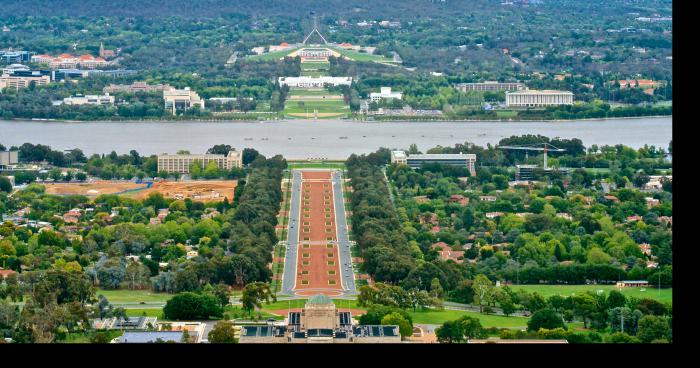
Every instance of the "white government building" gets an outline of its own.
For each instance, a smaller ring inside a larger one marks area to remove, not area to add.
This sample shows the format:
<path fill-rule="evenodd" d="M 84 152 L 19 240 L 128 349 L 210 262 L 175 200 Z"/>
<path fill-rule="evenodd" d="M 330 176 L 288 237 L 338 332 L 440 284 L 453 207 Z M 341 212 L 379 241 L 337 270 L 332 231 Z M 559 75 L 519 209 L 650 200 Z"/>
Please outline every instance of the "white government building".
<path fill-rule="evenodd" d="M 205 107 L 205 103 L 196 92 L 191 90 L 188 86 L 183 89 L 175 89 L 163 90 L 164 106 L 165 110 L 170 110 L 173 115 L 175 115 L 177 110 L 186 110 L 194 106 L 198 106 L 203 110 Z"/>
<path fill-rule="evenodd" d="M 454 154 L 408 154 L 404 151 L 392 151 L 390 161 L 391 164 L 402 164 L 407 165 L 413 169 L 419 168 L 424 164 L 438 164 L 462 167 L 466 167 L 472 176 L 476 175 L 475 167 L 476 159 L 476 154 L 466 154 L 462 153 Z"/>
<path fill-rule="evenodd" d="M 379 92 L 374 92 L 370 93 L 370 100 L 373 102 L 377 102 L 383 99 L 387 100 L 392 99 L 402 99 L 402 92 L 392 92 L 391 87 L 381 87 Z"/>
<path fill-rule="evenodd" d="M 319 77 L 301 76 L 299 77 L 279 77 L 278 81 L 280 86 L 286 85 L 290 87 L 305 88 L 323 88 L 327 85 L 337 86 L 342 85 L 350 86 L 352 82 L 352 77 L 335 77 L 323 76 Z"/>
<path fill-rule="evenodd" d="M 107 93 L 104 95 L 77 95 L 69 97 L 63 99 L 63 104 L 66 105 L 102 105 L 100 106 L 113 105 L 115 102 L 115 97 L 110 95 Z"/>
<path fill-rule="evenodd" d="M 219 154 L 180 154 L 170 155 L 166 153 L 158 156 L 158 172 L 164 171 L 171 173 L 177 172 L 183 174 L 189 174 L 191 164 L 195 161 L 199 161 L 203 170 L 210 161 L 215 161 L 219 169 L 228 170 L 235 167 L 242 167 L 242 153 L 238 151 L 232 150 L 227 155 Z"/>
<path fill-rule="evenodd" d="M 569 91 L 543 90 L 520 90 L 522 91 L 506 92 L 506 106 L 511 107 L 536 107 L 558 105 L 573 105 L 573 93 Z"/>

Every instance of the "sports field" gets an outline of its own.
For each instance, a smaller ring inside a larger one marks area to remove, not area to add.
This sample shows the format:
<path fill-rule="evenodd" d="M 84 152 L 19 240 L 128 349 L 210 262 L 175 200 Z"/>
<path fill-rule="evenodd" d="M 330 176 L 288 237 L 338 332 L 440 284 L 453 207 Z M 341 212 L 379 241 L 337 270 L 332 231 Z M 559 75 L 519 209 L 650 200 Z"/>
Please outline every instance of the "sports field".
<path fill-rule="evenodd" d="M 611 290 L 617 290 L 623 293 L 627 297 L 646 298 L 658 300 L 664 303 L 672 303 L 672 288 L 663 289 L 649 288 L 638 288 L 632 287 L 622 288 L 618 288 L 614 285 L 508 285 L 512 290 L 525 290 L 529 292 L 536 292 L 545 297 L 553 295 L 569 296 L 576 293 L 580 293 L 589 291 L 596 292 L 603 289 L 606 294 Z"/>

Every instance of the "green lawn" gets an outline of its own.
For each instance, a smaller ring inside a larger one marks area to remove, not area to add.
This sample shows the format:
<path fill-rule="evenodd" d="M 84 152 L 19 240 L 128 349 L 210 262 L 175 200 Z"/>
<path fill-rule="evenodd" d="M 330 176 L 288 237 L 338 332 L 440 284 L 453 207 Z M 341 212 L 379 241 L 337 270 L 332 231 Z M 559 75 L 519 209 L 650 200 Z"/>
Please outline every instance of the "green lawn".
<path fill-rule="evenodd" d="M 251 60 L 268 61 L 273 60 L 278 60 L 299 49 L 297 48 L 291 48 L 291 49 L 262 54 L 263 55 L 250 55 L 245 58 L 247 58 Z"/>
<path fill-rule="evenodd" d="M 302 76 L 315 77 L 319 77 L 327 75 L 325 74 L 327 73 L 323 71 L 309 70 L 302 70 L 300 74 Z"/>
<path fill-rule="evenodd" d="M 164 320 L 162 308 L 127 308 L 126 311 L 127 316 L 132 317 L 137 317 L 144 316 L 151 317 L 156 317 L 160 320 Z"/>
<path fill-rule="evenodd" d="M 88 333 L 82 332 L 78 332 L 76 333 L 69 333 L 66 335 L 66 339 L 61 341 L 57 341 L 57 343 L 91 343 L 90 336 Z M 124 331 L 116 330 L 106 330 L 109 336 L 108 338 L 111 342 L 111 340 L 122 335 Z"/>
<path fill-rule="evenodd" d="M 332 93 L 325 89 L 308 89 L 298 88 L 294 88 L 289 91 L 288 95 L 291 96 L 314 96 L 335 95 L 340 96 L 340 94 L 334 93 Z"/>
<path fill-rule="evenodd" d="M 294 299 L 290 300 L 283 300 L 275 302 L 268 304 L 263 304 L 262 311 L 267 311 L 282 310 L 290 308 L 303 308 L 307 300 L 308 299 Z M 332 299 L 338 308 L 346 308 L 359 309 L 366 310 L 366 308 L 358 306 L 356 300 L 340 299 Z"/>
<path fill-rule="evenodd" d="M 427 311 L 409 312 L 415 324 L 441 324 L 450 320 L 455 320 L 465 315 L 478 318 L 480 321 L 483 327 L 501 327 L 510 328 L 523 327 L 527 326 L 528 318 L 524 317 L 512 316 L 509 317 L 496 315 L 487 315 L 469 311 L 447 310 L 425 310 Z"/>
<path fill-rule="evenodd" d="M 344 162 L 288 162 L 288 167 L 291 169 L 303 169 L 307 168 L 324 169 L 340 169 L 342 170 L 346 168 Z"/>
<path fill-rule="evenodd" d="M 349 58 L 355 61 L 366 62 L 374 62 L 389 63 L 393 63 L 393 59 L 389 58 L 379 55 L 374 55 L 360 52 L 353 50 L 348 50 L 340 48 L 332 48 L 344 56 Z"/>
<path fill-rule="evenodd" d="M 97 295 L 102 294 L 107 298 L 110 303 L 117 304 L 123 303 L 158 302 L 167 302 L 174 294 L 162 293 L 155 293 L 149 290 L 108 290 L 98 289 L 96 293 Z"/>
<path fill-rule="evenodd" d="M 509 285 L 510 289 L 517 290 L 522 289 L 531 292 L 535 291 L 545 297 L 558 294 L 558 295 L 567 296 L 581 292 L 603 290 L 607 293 L 611 290 L 616 290 L 621 291 L 627 297 L 648 298 L 658 300 L 664 303 L 672 303 L 672 288 L 662 289 L 650 288 L 645 288 L 645 291 L 639 288 L 625 288 L 619 289 L 614 285 Z"/>
<path fill-rule="evenodd" d="M 230 319 L 247 319 L 252 317 L 239 306 L 226 306 L 223 313 L 227 314 Z M 252 316 L 256 316 L 260 315 L 261 318 L 265 319 L 270 318 L 274 318 L 278 320 L 282 320 L 286 316 L 280 316 L 271 314 L 263 310 L 261 310 L 252 312 Z"/>
<path fill-rule="evenodd" d="M 317 69 L 322 69 L 326 70 L 330 68 L 330 63 L 328 62 L 301 62 L 300 65 L 302 70 Z"/>

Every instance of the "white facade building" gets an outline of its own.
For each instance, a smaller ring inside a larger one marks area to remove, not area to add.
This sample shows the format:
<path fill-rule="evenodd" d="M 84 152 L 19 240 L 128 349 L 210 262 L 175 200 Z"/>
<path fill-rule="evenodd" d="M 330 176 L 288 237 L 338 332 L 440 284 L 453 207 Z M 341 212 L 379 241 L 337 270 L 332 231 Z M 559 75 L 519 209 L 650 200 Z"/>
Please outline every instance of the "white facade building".
<path fill-rule="evenodd" d="M 218 154 L 177 154 L 173 155 L 165 154 L 158 156 L 158 172 L 164 171 L 171 173 L 176 172 L 184 174 L 189 174 L 191 164 L 195 161 L 199 161 L 203 170 L 210 161 L 215 161 L 219 169 L 229 170 L 235 167 L 242 167 L 242 152 L 231 150 L 228 155 Z"/>
<path fill-rule="evenodd" d="M 387 100 L 392 99 L 402 99 L 402 92 L 392 92 L 391 87 L 381 87 L 379 93 L 375 92 L 370 93 L 370 100 L 373 102 L 377 102 L 383 99 Z"/>
<path fill-rule="evenodd" d="M 198 106 L 203 110 L 205 107 L 205 103 L 196 92 L 191 90 L 188 86 L 183 89 L 171 89 L 163 91 L 164 107 L 166 110 L 170 110 L 174 116 L 178 110 L 186 110 L 194 106 Z"/>
<path fill-rule="evenodd" d="M 506 92 L 506 106 L 511 107 L 536 107 L 558 105 L 573 105 L 573 93 L 569 91 L 539 90 L 521 90 L 523 91 Z"/>
<path fill-rule="evenodd" d="M 462 167 L 466 167 L 472 176 L 476 175 L 475 167 L 476 159 L 476 155 L 460 153 L 456 154 L 413 154 L 409 155 L 404 151 L 392 151 L 390 162 L 393 164 L 404 164 L 414 169 L 420 168 L 423 164 L 436 164 Z"/>
<path fill-rule="evenodd" d="M 464 83 L 456 84 L 454 87 L 463 92 L 470 91 L 516 91 L 528 89 L 521 83 L 509 82 L 504 83 L 495 81 L 485 81 L 478 83 Z"/>
<path fill-rule="evenodd" d="M 108 105 L 113 105 L 115 101 L 115 97 L 108 94 L 102 95 L 79 95 L 68 97 L 63 99 L 63 105 L 101 105 L 103 106 Z"/>
<path fill-rule="evenodd" d="M 285 85 L 290 87 L 307 88 L 323 88 L 327 85 L 335 86 L 342 85 L 350 86 L 352 82 L 352 77 L 333 77 L 323 76 L 319 77 L 301 76 L 299 77 L 280 77 L 278 80 L 280 86 Z"/>

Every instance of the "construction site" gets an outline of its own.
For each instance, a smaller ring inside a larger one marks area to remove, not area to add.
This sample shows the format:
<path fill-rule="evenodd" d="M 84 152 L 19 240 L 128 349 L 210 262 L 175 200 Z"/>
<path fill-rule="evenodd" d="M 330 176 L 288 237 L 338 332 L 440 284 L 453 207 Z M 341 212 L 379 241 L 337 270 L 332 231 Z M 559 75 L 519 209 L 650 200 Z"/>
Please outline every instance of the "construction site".
<path fill-rule="evenodd" d="M 145 189 L 130 193 L 133 198 L 141 200 L 147 198 L 150 194 L 155 192 L 160 193 L 165 197 L 180 200 L 188 198 L 195 201 L 210 202 L 214 202 L 223 201 L 225 197 L 232 202 L 237 184 L 237 180 L 221 180 L 219 181 L 191 181 L 179 182 L 163 181 L 155 182 L 149 187 Z"/>
<path fill-rule="evenodd" d="M 152 193 L 161 193 L 164 197 L 179 200 L 188 199 L 204 202 L 214 202 L 223 201 L 225 197 L 232 202 L 237 184 L 237 180 L 197 181 L 168 181 L 146 182 L 139 183 L 131 181 L 112 181 L 101 180 L 92 182 L 78 183 L 48 183 L 44 184 L 47 194 L 56 195 L 80 195 L 94 198 L 100 195 L 111 194 L 124 195 L 134 199 L 142 200 L 146 198 Z"/>

